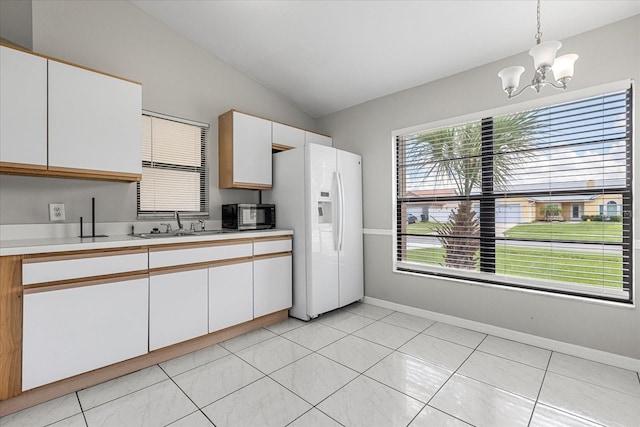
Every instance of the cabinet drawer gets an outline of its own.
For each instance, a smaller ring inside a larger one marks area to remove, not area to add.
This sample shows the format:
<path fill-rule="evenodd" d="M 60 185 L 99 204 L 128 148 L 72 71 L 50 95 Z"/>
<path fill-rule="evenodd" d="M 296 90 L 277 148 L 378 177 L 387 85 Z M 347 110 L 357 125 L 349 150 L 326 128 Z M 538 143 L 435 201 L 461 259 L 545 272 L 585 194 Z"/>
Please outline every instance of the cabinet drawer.
<path fill-rule="evenodd" d="M 170 249 L 165 248 L 159 249 L 150 249 L 149 256 L 149 268 L 154 268 L 201 263 L 206 262 L 237 258 L 248 257 L 252 257 L 252 247 L 251 243 L 234 244 L 233 242 L 227 242 L 222 245 L 180 248 Z"/>
<path fill-rule="evenodd" d="M 78 255 L 25 259 L 22 266 L 23 284 L 25 285 L 105 275 L 137 271 L 146 270 L 148 266 L 148 255 L 146 249 L 133 251 L 108 253 L 92 255 Z"/>
<path fill-rule="evenodd" d="M 253 253 L 255 256 L 272 253 L 286 252 L 290 252 L 292 249 L 292 241 L 290 237 L 285 239 L 279 239 L 259 241 L 254 241 Z"/>

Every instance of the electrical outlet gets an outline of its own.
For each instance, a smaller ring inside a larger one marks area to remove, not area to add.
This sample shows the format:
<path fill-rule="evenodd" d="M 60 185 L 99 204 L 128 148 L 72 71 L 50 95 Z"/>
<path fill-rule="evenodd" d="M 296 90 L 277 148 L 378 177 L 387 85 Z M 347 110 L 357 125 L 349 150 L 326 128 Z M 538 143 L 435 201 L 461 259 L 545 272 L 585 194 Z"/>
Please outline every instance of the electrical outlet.
<path fill-rule="evenodd" d="M 49 215 L 50 221 L 64 221 L 65 219 L 65 211 L 64 204 L 60 203 L 50 203 L 49 206 Z"/>

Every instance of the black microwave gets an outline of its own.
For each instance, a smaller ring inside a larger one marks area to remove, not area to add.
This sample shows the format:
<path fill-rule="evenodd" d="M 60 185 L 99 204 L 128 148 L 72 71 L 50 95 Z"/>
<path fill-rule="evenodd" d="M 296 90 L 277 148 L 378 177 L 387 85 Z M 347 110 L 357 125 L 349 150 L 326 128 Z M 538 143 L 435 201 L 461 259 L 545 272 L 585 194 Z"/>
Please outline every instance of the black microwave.
<path fill-rule="evenodd" d="M 275 216 L 275 205 L 271 204 L 227 204 L 222 206 L 222 227 L 227 229 L 248 230 L 275 228 L 276 221 Z"/>

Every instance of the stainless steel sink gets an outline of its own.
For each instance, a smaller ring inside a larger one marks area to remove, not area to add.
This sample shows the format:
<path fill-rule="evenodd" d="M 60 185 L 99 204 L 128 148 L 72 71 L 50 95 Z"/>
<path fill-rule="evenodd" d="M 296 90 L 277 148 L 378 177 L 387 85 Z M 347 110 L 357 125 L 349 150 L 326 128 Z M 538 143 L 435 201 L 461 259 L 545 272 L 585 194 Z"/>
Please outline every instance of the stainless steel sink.
<path fill-rule="evenodd" d="M 235 231 L 236 230 L 216 230 L 194 231 L 183 230 L 179 231 L 175 231 L 167 233 L 140 233 L 134 234 L 134 237 L 149 239 L 177 237 L 196 236 L 211 235 L 227 233 Z"/>

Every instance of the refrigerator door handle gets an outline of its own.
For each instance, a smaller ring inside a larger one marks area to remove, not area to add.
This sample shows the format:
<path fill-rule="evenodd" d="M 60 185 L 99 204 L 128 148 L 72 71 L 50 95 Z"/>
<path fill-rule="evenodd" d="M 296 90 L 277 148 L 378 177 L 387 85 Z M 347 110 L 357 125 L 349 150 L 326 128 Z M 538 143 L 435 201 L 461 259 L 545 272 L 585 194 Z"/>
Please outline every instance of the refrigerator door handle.
<path fill-rule="evenodd" d="M 337 172 L 338 184 L 339 211 L 338 246 L 338 250 L 342 250 L 344 239 L 344 224 L 345 220 L 344 197 L 344 190 L 342 176 L 341 172 Z"/>
<path fill-rule="evenodd" d="M 339 250 L 339 245 L 340 213 L 340 209 L 341 211 L 339 192 L 340 194 L 339 176 L 339 172 L 335 171 L 334 174 L 334 194 L 339 194 L 335 201 L 333 211 L 333 215 L 332 234 L 334 246 L 334 250 L 337 251 Z"/>

